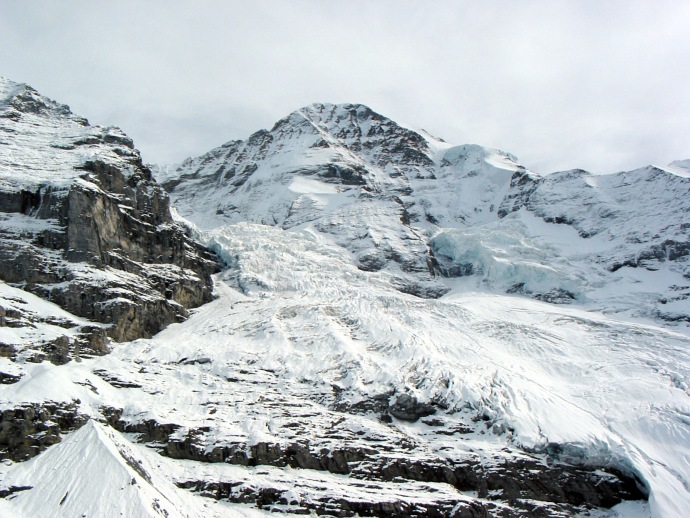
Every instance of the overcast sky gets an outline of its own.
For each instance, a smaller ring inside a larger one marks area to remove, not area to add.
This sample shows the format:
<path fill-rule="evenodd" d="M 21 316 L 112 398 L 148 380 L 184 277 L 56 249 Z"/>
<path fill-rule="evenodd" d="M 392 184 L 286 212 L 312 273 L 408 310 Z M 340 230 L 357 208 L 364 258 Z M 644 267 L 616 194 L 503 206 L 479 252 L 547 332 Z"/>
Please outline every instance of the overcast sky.
<path fill-rule="evenodd" d="M 186 1 L 2 1 L 0 12 L 0 75 L 31 85 L 98 124 L 119 126 L 134 139 L 146 162 L 169 163 L 203 153 L 229 140 L 241 139 L 311 102 L 360 102 L 407 126 L 422 128 L 454 144 L 475 143 L 503 149 L 517 155 L 525 165 L 541 173 L 578 167 L 600 174 L 690 158 L 690 1 L 613 1 L 587 0 L 497 1 Z"/>

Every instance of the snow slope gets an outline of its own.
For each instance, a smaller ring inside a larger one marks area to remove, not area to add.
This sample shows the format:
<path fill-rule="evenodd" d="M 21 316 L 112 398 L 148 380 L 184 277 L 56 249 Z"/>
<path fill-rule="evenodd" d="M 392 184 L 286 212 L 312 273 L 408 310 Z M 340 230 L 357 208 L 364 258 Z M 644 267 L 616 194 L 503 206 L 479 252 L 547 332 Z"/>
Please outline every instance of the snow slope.
<path fill-rule="evenodd" d="M 190 503 L 191 498 L 164 478 L 151 457 L 111 429 L 92 420 L 43 455 L 4 470 L 3 484 L 19 489 L 6 501 L 0 500 L 0 509 L 5 515 L 19 518 L 37 516 L 71 517 L 79 516 L 118 517 L 158 517 L 221 516 L 229 514 L 236 516 L 257 516 L 263 513 L 240 509 L 217 509 L 205 502 L 196 502 L 196 509 Z"/>

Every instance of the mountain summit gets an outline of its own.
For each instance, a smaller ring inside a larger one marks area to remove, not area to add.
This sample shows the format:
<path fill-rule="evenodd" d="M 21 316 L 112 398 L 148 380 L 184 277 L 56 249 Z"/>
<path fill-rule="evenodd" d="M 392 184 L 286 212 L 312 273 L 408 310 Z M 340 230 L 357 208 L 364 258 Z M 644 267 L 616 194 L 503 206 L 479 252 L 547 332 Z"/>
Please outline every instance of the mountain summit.
<path fill-rule="evenodd" d="M 169 193 L 178 212 L 204 230 L 246 221 L 288 229 L 311 229 L 344 247 L 363 271 L 389 271 L 400 289 L 425 297 L 435 297 L 447 292 L 447 283 L 438 277 L 457 277 L 468 283 L 556 302 L 581 302 L 597 309 L 681 322 L 690 319 L 685 301 L 690 295 L 684 281 L 690 271 L 688 231 L 690 208 L 689 170 L 680 161 L 665 167 L 652 166 L 612 175 L 596 176 L 581 170 L 560 172 L 543 177 L 521 165 L 515 155 L 475 145 L 454 146 L 432 136 L 403 127 L 363 105 L 312 104 L 278 121 L 270 131 L 261 130 L 244 141 L 233 141 L 182 164 L 152 170 Z"/>
<path fill-rule="evenodd" d="M 260 516 L 277 513 L 336 516 L 681 517 L 690 505 L 690 429 L 687 418 L 690 393 L 690 241 L 688 161 L 599 177 L 578 169 L 539 176 L 508 153 L 476 145 L 452 145 L 423 132 L 406 128 L 360 104 L 312 104 L 249 136 L 173 166 L 146 166 L 129 138 L 118 129 L 97 127 L 24 85 L 0 81 L 0 391 L 0 514 L 11 516 Z"/>

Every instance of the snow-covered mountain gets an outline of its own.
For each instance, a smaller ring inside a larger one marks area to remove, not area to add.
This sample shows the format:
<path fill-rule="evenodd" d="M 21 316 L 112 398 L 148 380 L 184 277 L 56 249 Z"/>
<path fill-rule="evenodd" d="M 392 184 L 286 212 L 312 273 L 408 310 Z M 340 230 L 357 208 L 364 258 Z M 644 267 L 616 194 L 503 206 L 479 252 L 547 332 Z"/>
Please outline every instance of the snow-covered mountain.
<path fill-rule="evenodd" d="M 407 129 L 361 105 L 332 105 L 314 104 L 287 116 L 268 131 L 259 131 L 245 141 L 232 141 L 202 156 L 172 167 L 154 168 L 154 174 L 169 191 L 177 211 L 204 230 L 241 222 L 253 222 L 292 230 L 311 229 L 347 250 L 361 270 L 389 272 L 401 290 L 431 298 L 447 292 L 449 284 L 436 276 L 462 278 L 463 284 L 512 293 L 518 292 L 554 302 L 576 302 L 598 310 L 675 321 L 689 321 L 690 230 L 690 171 L 682 161 L 665 167 L 652 166 L 608 176 L 595 176 L 580 170 L 557 173 L 542 177 L 524 167 L 511 154 L 474 145 L 453 146 L 427 134 Z"/>
<path fill-rule="evenodd" d="M 689 172 L 687 161 L 602 177 L 575 170 L 540 177 L 507 153 L 474 145 L 453 146 L 424 132 L 407 129 L 361 105 L 312 105 L 283 118 L 273 127 L 174 166 L 150 166 L 153 175 L 170 194 L 175 222 L 167 216 L 167 201 L 130 144 L 119 154 L 124 137 L 119 130 L 96 128 L 24 86 L 6 82 L 3 89 L 5 116 L 1 121 L 0 164 L 8 198 L 74 190 L 89 181 L 128 216 L 144 189 L 116 190 L 113 179 L 134 177 L 161 201 L 148 217 L 166 220 L 150 231 L 151 237 L 174 225 L 191 254 L 186 264 L 142 259 L 154 237 L 143 241 L 128 227 L 121 233 L 140 245 L 101 247 L 100 259 L 81 264 L 60 247 L 50 248 L 38 237 L 70 225 L 16 201 L 0 207 L 5 223 L 21 219 L 21 230 L 3 230 L 0 255 L 24 242 L 69 263 L 69 269 L 120 275 L 117 264 L 138 263 L 139 283 L 148 282 L 157 265 L 171 263 L 202 278 L 215 264 L 189 235 L 216 253 L 225 266 L 214 278 L 215 299 L 153 336 L 107 345 L 111 353 L 93 358 L 73 353 L 51 364 L 34 354 L 7 354 L 0 362 L 0 508 L 4 515 L 250 516 L 274 512 L 344 516 L 682 516 L 690 505 L 690 339 Z M 48 300 L 53 284 L 7 278 L 0 286 L 0 341 L 24 352 L 96 324 Z M 84 153 L 96 154 L 109 166 L 84 170 Z M 45 107 L 35 113 L 22 104 L 27 96 Z M 98 224 L 96 235 L 82 240 L 110 243 Z M 74 144 L 85 132 L 97 135 L 89 144 Z M 139 288 L 160 297 L 156 282 Z M 177 245 L 161 238 L 159 257 L 166 249 Z"/>

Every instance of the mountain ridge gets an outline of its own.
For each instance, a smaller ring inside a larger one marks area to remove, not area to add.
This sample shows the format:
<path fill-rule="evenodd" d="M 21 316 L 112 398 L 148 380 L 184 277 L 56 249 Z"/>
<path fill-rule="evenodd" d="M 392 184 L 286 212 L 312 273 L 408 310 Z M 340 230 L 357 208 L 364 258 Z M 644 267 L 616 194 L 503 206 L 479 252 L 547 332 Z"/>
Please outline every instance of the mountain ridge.
<path fill-rule="evenodd" d="M 202 230 L 245 220 L 289 229 L 310 226 L 336 240 L 348 250 L 363 269 L 373 271 L 389 267 L 401 269 L 396 282 L 402 289 L 424 296 L 437 296 L 445 292 L 438 282 L 429 280 L 424 274 L 467 277 L 482 270 L 483 259 L 464 263 L 433 248 L 434 234 L 446 228 L 465 229 L 485 227 L 491 235 L 516 233 L 535 247 L 547 249 L 537 261 L 579 263 L 566 268 L 573 270 L 588 269 L 582 261 L 601 266 L 589 275 L 597 286 L 621 268 L 641 268 L 649 272 L 671 268 L 669 276 L 656 275 L 668 288 L 659 290 L 656 301 L 650 293 L 643 294 L 644 308 L 634 312 L 632 305 L 614 311 L 672 321 L 687 321 L 689 314 L 672 309 L 689 296 L 687 289 L 675 294 L 673 286 L 684 286 L 688 274 L 690 190 L 682 160 L 663 168 L 653 166 L 607 175 L 593 175 L 582 170 L 563 171 L 542 176 L 521 165 L 513 154 L 474 145 L 456 146 L 400 126 L 362 104 L 313 104 L 294 112 L 278 121 L 271 130 L 256 132 L 246 141 L 234 141 L 176 166 L 153 168 L 154 174 L 169 192 L 181 216 L 191 218 Z M 611 304 L 611 298 L 594 285 L 569 288 L 556 281 L 535 291 L 515 275 L 515 282 L 503 286 L 503 291 L 531 293 L 554 300 L 594 299 L 599 310 Z M 548 252 L 554 245 L 533 235 L 535 223 L 533 219 L 575 230 L 581 239 L 580 250 Z M 623 291 L 634 290 L 639 280 L 615 279 Z M 523 229 L 516 229 L 515 219 L 522 220 Z M 381 225 L 389 230 L 379 233 L 376 225 Z"/>

